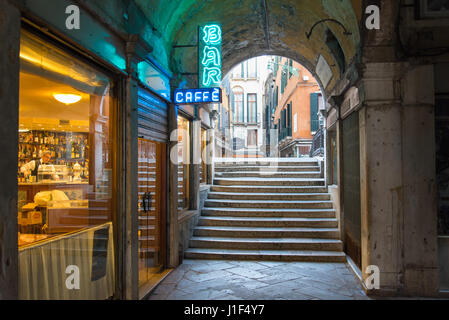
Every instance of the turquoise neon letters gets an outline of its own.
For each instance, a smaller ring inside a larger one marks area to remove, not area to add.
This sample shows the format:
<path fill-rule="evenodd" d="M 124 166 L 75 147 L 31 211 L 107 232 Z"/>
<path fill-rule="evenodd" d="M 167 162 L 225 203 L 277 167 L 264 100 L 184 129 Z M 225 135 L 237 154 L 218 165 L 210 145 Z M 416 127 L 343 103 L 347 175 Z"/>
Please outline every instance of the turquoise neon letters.
<path fill-rule="evenodd" d="M 221 68 L 221 50 L 222 36 L 221 27 L 216 24 L 209 24 L 211 25 L 206 25 L 200 28 L 200 42 L 199 73 L 200 80 L 198 84 L 202 87 L 215 87 L 220 86 L 222 77 Z"/>

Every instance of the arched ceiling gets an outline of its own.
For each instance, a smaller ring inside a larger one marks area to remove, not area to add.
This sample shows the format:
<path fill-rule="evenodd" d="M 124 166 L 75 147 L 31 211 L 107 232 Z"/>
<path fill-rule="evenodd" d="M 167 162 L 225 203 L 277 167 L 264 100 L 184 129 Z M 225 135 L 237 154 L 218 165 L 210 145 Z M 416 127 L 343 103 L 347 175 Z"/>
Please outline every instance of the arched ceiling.
<path fill-rule="evenodd" d="M 315 75 L 315 66 L 321 53 L 332 68 L 333 77 L 327 88 L 333 87 L 340 74 L 337 62 L 325 42 L 327 29 L 331 30 L 337 39 L 344 53 L 346 64 L 350 63 L 356 54 L 360 41 L 359 27 L 362 11 L 361 0 L 199 0 L 135 0 L 162 38 L 170 55 L 171 67 L 177 73 L 196 72 L 196 49 L 189 48 L 173 49 L 173 45 L 195 44 L 197 40 L 197 26 L 205 23 L 216 22 L 222 24 L 223 36 L 222 54 L 224 75 L 235 65 L 249 58 L 264 54 L 286 56 L 303 64 Z M 306 34 L 316 22 L 328 18 L 339 20 L 353 35 L 344 35 L 342 26 L 333 22 L 324 22 L 316 26 L 311 37 L 307 39 Z"/>

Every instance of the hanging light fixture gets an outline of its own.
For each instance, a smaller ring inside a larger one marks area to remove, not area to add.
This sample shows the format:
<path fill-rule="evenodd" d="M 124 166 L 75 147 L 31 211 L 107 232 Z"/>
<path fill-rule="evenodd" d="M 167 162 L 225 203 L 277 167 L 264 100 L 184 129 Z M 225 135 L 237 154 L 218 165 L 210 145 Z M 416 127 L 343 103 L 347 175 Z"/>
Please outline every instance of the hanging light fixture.
<path fill-rule="evenodd" d="M 57 93 L 53 94 L 53 96 L 56 100 L 64 104 L 68 105 L 76 103 L 80 101 L 82 97 L 80 95 L 72 94 L 62 94 Z"/>

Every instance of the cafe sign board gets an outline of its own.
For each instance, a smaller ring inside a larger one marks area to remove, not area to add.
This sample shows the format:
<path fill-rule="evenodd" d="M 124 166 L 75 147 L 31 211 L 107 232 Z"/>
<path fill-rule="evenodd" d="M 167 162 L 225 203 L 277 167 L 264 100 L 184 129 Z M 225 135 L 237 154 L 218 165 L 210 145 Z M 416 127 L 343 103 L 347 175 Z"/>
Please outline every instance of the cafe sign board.
<path fill-rule="evenodd" d="M 204 88 L 218 87 L 221 85 L 222 75 L 222 61 L 221 56 L 222 34 L 221 27 L 219 24 L 211 23 L 199 27 L 198 34 L 198 65 L 199 87 Z"/>
<path fill-rule="evenodd" d="M 214 87 L 216 88 L 208 88 L 186 89 L 176 89 L 174 95 L 175 103 L 179 105 L 182 104 L 195 104 L 218 103 L 222 103 L 222 92 L 221 88 Z"/>

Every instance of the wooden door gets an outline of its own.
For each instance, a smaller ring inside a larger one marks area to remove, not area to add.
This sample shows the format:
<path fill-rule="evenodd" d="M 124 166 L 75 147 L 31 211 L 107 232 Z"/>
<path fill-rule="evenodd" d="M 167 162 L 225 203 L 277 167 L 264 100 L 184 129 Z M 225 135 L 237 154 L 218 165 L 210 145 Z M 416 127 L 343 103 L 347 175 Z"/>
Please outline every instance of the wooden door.
<path fill-rule="evenodd" d="M 166 210 L 165 158 L 165 144 L 142 139 L 139 139 L 138 184 L 138 194 L 139 198 L 138 213 L 138 233 L 139 241 L 138 245 L 139 255 L 139 286 L 143 285 L 150 281 L 154 275 L 158 273 L 164 268 L 165 256 L 165 214 Z"/>

